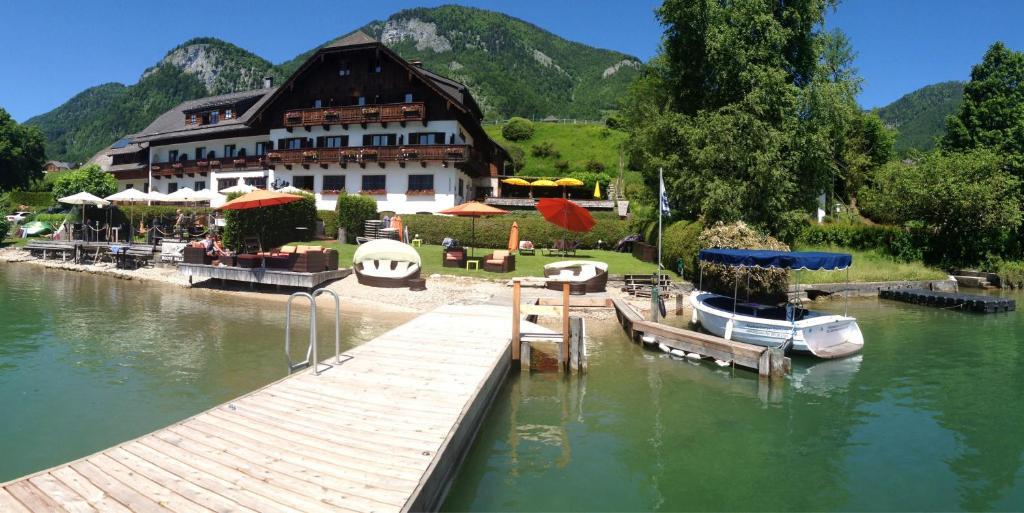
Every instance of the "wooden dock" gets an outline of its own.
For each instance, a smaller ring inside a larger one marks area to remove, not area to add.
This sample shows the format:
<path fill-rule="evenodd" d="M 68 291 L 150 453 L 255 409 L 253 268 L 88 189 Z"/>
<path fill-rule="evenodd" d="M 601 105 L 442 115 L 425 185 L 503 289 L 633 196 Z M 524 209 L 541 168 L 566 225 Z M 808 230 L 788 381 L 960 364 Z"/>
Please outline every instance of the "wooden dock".
<path fill-rule="evenodd" d="M 421 316 L 341 355 L 342 363 L 315 375 L 308 369 L 171 426 L 95 454 L 0 485 L 0 512 L 70 511 L 242 511 L 247 512 L 336 511 L 359 512 L 438 510 L 458 465 L 472 441 L 490 403 L 506 377 L 510 366 L 511 309 L 499 306 L 446 306 Z"/>
<path fill-rule="evenodd" d="M 190 284 L 193 278 L 206 279 L 210 278 L 256 284 L 282 286 L 311 289 L 327 281 L 343 278 L 351 274 L 351 269 L 343 269 L 312 273 L 294 272 L 280 269 L 264 268 L 244 268 L 238 267 L 180 263 L 178 267 L 180 273 L 189 277 Z"/>
<path fill-rule="evenodd" d="M 880 298 L 934 307 L 979 313 L 994 313 L 1015 311 L 1016 307 L 1016 300 L 987 295 L 975 295 L 945 292 L 940 292 L 922 289 L 911 289 L 909 290 L 886 290 L 878 292 Z"/>

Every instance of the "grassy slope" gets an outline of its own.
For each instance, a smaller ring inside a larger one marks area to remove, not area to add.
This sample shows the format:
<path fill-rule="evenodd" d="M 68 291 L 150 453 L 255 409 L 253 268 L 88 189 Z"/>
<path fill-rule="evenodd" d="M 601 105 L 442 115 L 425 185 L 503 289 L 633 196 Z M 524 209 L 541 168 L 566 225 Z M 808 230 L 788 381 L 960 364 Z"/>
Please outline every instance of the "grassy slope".
<path fill-rule="evenodd" d="M 494 140 L 507 147 L 518 147 L 524 151 L 526 164 L 519 175 L 534 176 L 564 176 L 568 174 L 556 170 L 555 163 L 559 160 L 569 161 L 569 172 L 582 170 L 586 162 L 592 159 L 604 164 L 606 172 L 613 177 L 617 175 L 619 163 L 619 150 L 628 135 L 622 131 L 609 129 L 599 124 L 578 125 L 534 122 L 535 132 L 531 139 L 519 142 L 511 142 L 501 136 L 502 125 L 488 125 L 484 128 Z M 537 157 L 530 153 L 531 148 L 541 142 L 550 142 L 561 155 L 558 159 Z"/>
<path fill-rule="evenodd" d="M 467 270 L 463 268 L 447 268 L 442 266 L 441 261 L 442 248 L 436 245 L 424 245 L 416 249 L 421 255 L 424 277 L 433 274 L 472 276 L 480 278 L 503 279 L 514 277 L 532 276 L 539 277 L 543 276 L 543 265 L 553 262 L 574 259 L 601 261 L 609 264 L 609 273 L 614 275 L 629 274 L 649 274 L 655 272 L 655 265 L 635 259 L 631 254 L 597 250 L 588 250 L 578 251 L 575 257 L 542 256 L 539 251 L 533 256 L 516 256 L 516 271 L 508 273 L 493 273 L 482 270 Z M 335 242 L 297 242 L 296 244 L 314 244 L 328 247 L 338 250 L 341 267 L 350 267 L 356 246 L 352 244 L 339 244 Z M 489 254 L 491 249 L 475 249 L 475 256 L 482 257 Z"/>
<path fill-rule="evenodd" d="M 853 264 L 850 269 L 849 276 L 851 282 L 897 281 L 902 280 L 936 280 L 946 278 L 947 274 L 941 270 L 929 267 L 920 262 L 900 262 L 878 251 L 862 251 L 828 246 L 822 247 L 809 246 L 797 248 L 802 251 L 826 251 L 850 253 L 853 257 Z M 814 271 L 801 271 L 799 277 L 800 284 L 845 282 L 847 272 Z"/>

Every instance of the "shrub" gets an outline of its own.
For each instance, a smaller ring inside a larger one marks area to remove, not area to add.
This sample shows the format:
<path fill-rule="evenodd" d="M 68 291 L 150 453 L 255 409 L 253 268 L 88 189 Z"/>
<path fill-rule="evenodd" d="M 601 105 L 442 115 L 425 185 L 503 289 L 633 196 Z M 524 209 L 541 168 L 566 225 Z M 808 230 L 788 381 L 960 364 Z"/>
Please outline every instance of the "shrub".
<path fill-rule="evenodd" d="M 369 196 L 355 195 L 339 195 L 337 202 L 337 227 L 346 229 L 348 242 L 354 241 L 355 237 L 364 235 L 365 220 L 376 219 L 378 215 L 376 200 Z"/>
<path fill-rule="evenodd" d="M 561 157 L 561 154 L 550 141 L 543 141 L 531 147 L 531 154 L 537 157 L 548 158 L 548 157 L 557 159 Z"/>
<path fill-rule="evenodd" d="M 663 230 L 662 239 L 662 261 L 666 268 L 678 272 L 680 261 L 684 266 L 684 276 L 692 281 L 696 281 L 697 273 L 697 255 L 700 248 L 700 236 L 703 230 L 703 223 L 699 221 L 680 221 L 673 223 Z M 651 243 L 656 243 L 656 233 L 655 240 Z"/>
<path fill-rule="evenodd" d="M 580 180 L 585 183 L 582 188 L 586 190 L 588 194 L 587 198 L 589 198 L 593 191 L 596 183 L 601 183 L 602 198 L 607 199 L 606 194 L 607 187 L 611 181 L 611 177 L 604 173 L 598 173 L 586 171 L 574 171 L 568 176 Z"/>
<path fill-rule="evenodd" d="M 927 241 L 923 231 L 887 225 L 875 225 L 848 223 L 831 223 L 829 224 L 810 224 L 805 227 L 798 240 L 802 245 L 819 246 L 835 246 L 860 250 L 878 250 L 901 261 L 911 261 L 920 260 Z"/>
<path fill-rule="evenodd" d="M 518 223 L 521 240 L 530 240 L 539 248 L 547 247 L 555 240 L 565 236 L 564 230 L 548 222 L 539 214 L 530 212 L 483 218 L 477 219 L 475 225 L 475 247 L 486 248 L 502 248 L 507 246 L 510 228 L 513 222 Z M 410 234 L 417 234 L 427 244 L 439 244 L 446 237 L 453 237 L 468 246 L 472 240 L 472 219 L 468 218 L 430 215 L 402 215 L 403 223 L 408 227 Z M 568 232 L 568 239 L 579 240 L 582 248 L 594 248 L 601 239 L 607 248 L 630 233 L 629 223 L 620 219 L 613 212 L 593 213 L 596 224 L 590 232 L 584 233 Z"/>
<path fill-rule="evenodd" d="M 603 163 L 593 159 L 589 159 L 584 165 L 584 169 L 589 172 L 594 173 L 603 173 L 607 169 Z"/>
<path fill-rule="evenodd" d="M 554 164 L 554 168 L 560 173 L 567 173 L 570 166 L 568 160 L 559 160 Z"/>
<path fill-rule="evenodd" d="M 502 128 L 502 136 L 509 141 L 523 141 L 529 139 L 533 136 L 535 129 L 532 122 L 526 119 L 519 117 L 512 117 Z"/>
<path fill-rule="evenodd" d="M 58 227 L 69 217 L 68 214 L 59 213 L 55 214 L 42 213 L 38 213 L 32 216 L 32 220 L 47 223 L 56 228 Z"/>
<path fill-rule="evenodd" d="M 113 175 L 105 172 L 97 165 L 91 164 L 72 171 L 61 173 L 53 185 L 53 197 L 59 198 L 83 192 L 88 192 L 101 198 L 111 195 L 117 190 L 117 183 Z"/>
<path fill-rule="evenodd" d="M 332 238 L 337 236 L 339 224 L 338 223 L 338 214 L 336 211 L 322 210 L 317 210 L 317 216 L 324 224 L 324 232 L 326 236 Z"/>
<path fill-rule="evenodd" d="M 514 146 L 510 146 L 505 149 L 508 151 L 510 158 L 509 168 L 514 172 L 518 172 L 524 168 L 526 163 L 526 157 L 524 152 L 521 148 Z"/>
<path fill-rule="evenodd" d="M 0 244 L 6 238 L 11 228 L 10 224 L 5 217 L 8 214 L 1 209 L 0 210 Z"/>
<path fill-rule="evenodd" d="M 8 195 L 8 201 L 12 209 L 17 208 L 22 205 L 34 207 L 48 207 L 56 203 L 54 195 L 49 192 L 35 192 L 11 191 Z"/>
<path fill-rule="evenodd" d="M 625 126 L 625 120 L 620 114 L 616 113 L 611 113 L 605 120 L 605 124 L 607 128 L 613 129 L 617 129 L 622 130 Z"/>
<path fill-rule="evenodd" d="M 703 264 L 701 289 L 732 297 L 739 283 L 738 293 L 742 298 L 748 296 L 753 300 L 769 302 L 785 301 L 788 287 L 789 274 L 787 270 L 775 269 L 747 269 L 709 264 Z M 700 249 L 711 248 L 763 249 L 789 251 L 788 246 L 772 237 L 759 232 L 740 221 L 726 225 L 719 223 L 702 231 L 698 239 L 698 245 Z"/>
<path fill-rule="evenodd" d="M 299 192 L 301 200 L 281 205 L 243 210 L 225 210 L 226 225 L 223 232 L 223 240 L 226 247 L 234 249 L 240 248 L 246 237 L 258 236 L 263 247 L 270 248 L 305 238 L 307 240 L 312 237 L 316 225 L 317 213 L 314 195 Z M 231 194 L 229 200 L 239 196 L 241 194 Z M 306 230 L 295 230 L 303 226 Z"/>

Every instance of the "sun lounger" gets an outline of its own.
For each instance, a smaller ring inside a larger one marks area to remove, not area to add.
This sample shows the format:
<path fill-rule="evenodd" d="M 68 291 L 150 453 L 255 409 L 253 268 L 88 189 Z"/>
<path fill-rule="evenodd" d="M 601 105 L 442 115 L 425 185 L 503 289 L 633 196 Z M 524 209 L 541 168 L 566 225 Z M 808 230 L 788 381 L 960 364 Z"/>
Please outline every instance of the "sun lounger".
<path fill-rule="evenodd" d="M 601 292 L 605 291 L 608 277 L 607 264 L 603 262 L 594 262 L 582 261 L 562 261 L 545 265 L 544 272 L 545 276 L 548 280 L 547 288 L 554 290 L 561 290 L 561 283 L 564 282 L 584 284 L 587 292 Z"/>

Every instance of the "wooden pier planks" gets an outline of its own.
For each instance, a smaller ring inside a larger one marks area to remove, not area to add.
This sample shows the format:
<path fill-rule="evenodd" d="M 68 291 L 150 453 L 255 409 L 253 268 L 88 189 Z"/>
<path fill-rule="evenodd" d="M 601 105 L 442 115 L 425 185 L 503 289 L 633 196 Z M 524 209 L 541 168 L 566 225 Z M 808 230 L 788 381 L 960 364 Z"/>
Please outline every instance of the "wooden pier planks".
<path fill-rule="evenodd" d="M 192 279 L 206 279 L 211 278 L 230 281 L 311 289 L 327 281 L 341 279 L 352 273 L 351 269 L 342 269 L 311 273 L 295 272 L 281 269 L 263 268 L 245 268 L 237 267 L 179 263 L 178 268 L 180 273 Z"/>
<path fill-rule="evenodd" d="M 458 465 L 472 441 L 491 401 L 507 375 L 511 359 L 511 308 L 496 306 L 447 306 L 423 315 L 341 355 L 343 362 L 315 377 L 308 369 L 171 426 L 82 459 L 0 485 L 0 511 L 34 512 L 41 511 L 318 511 L 365 512 L 437 510 Z"/>

